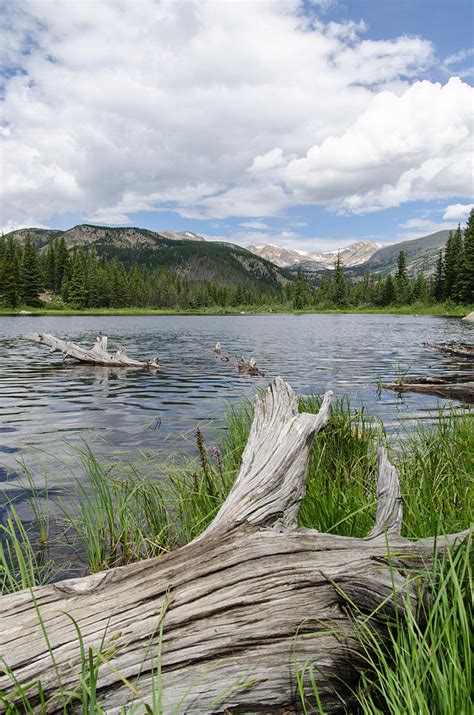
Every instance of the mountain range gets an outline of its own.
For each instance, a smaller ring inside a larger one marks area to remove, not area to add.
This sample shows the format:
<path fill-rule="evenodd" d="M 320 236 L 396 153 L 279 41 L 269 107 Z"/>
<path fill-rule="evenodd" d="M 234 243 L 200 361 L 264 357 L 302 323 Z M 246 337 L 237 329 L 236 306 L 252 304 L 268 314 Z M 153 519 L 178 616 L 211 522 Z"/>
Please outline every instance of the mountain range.
<path fill-rule="evenodd" d="M 281 268 L 287 268 L 293 275 L 300 267 L 307 276 L 315 276 L 334 269 L 334 265 L 339 252 L 344 269 L 351 275 L 357 276 L 369 270 L 385 275 L 396 270 L 398 256 L 401 250 L 405 252 L 408 274 L 414 276 L 419 272 L 428 275 L 433 274 L 439 249 L 444 247 L 449 234 L 449 230 L 443 230 L 435 233 L 412 240 L 405 241 L 390 245 L 384 245 L 380 243 L 363 241 L 354 242 L 338 251 L 324 252 L 308 252 L 292 250 L 269 244 L 259 244 L 247 247 L 251 252 L 272 262 Z"/>
<path fill-rule="evenodd" d="M 325 252 L 307 252 L 288 249 L 271 244 L 260 244 L 248 246 L 249 251 L 266 259 L 283 268 L 288 267 L 300 266 L 305 270 L 333 269 L 339 252 L 343 267 L 352 267 L 366 263 L 384 244 L 361 241 L 357 241 L 337 251 Z"/>
<path fill-rule="evenodd" d="M 17 230 L 6 235 L 5 238 L 11 235 L 22 244 L 29 232 L 34 239 L 39 250 L 46 250 L 49 243 L 57 239 L 63 238 L 68 248 L 79 247 L 93 247 L 99 256 L 109 259 L 116 257 L 128 267 L 135 263 L 150 269 L 165 268 L 177 273 L 182 279 L 191 282 L 213 281 L 219 283 L 240 284 L 248 288 L 256 288 L 262 291 L 279 291 L 292 278 L 271 262 L 250 252 L 244 248 L 231 243 L 207 241 L 202 237 L 190 232 L 161 231 L 157 232 L 135 227 L 125 227 L 113 228 L 85 224 L 81 224 L 65 231 L 36 228 Z"/>
<path fill-rule="evenodd" d="M 192 232 L 156 231 L 133 227 L 114 228 L 85 224 L 81 224 L 65 231 L 36 228 L 18 230 L 9 234 L 22 243 L 28 232 L 33 236 L 39 248 L 44 248 L 53 240 L 62 237 L 69 248 L 76 246 L 94 246 L 98 254 L 108 258 L 116 256 L 128 266 L 135 262 L 153 268 L 164 267 L 174 271 L 189 281 L 209 280 L 243 284 L 264 289 L 278 289 L 294 278 L 299 267 L 309 279 L 314 279 L 333 270 L 338 251 L 322 252 L 307 252 L 284 248 L 271 244 L 258 244 L 246 248 L 227 242 L 210 241 Z M 357 241 L 339 250 L 343 266 L 347 274 L 356 278 L 368 270 L 385 275 L 396 270 L 397 260 L 400 251 L 405 250 L 408 274 L 415 275 L 420 271 L 427 275 L 433 273 L 439 249 L 445 246 L 449 231 L 445 230 L 415 239 L 390 245 L 366 241 Z"/>

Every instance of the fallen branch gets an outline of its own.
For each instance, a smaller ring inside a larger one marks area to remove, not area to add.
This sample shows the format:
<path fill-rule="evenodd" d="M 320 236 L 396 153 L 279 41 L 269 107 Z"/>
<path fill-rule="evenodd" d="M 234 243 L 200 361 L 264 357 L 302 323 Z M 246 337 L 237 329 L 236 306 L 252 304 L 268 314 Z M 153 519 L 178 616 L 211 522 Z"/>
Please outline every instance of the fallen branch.
<path fill-rule="evenodd" d="M 474 345 L 469 344 L 465 343 L 455 343 L 447 344 L 431 342 L 424 342 L 422 346 L 433 348 L 445 353 L 453 355 L 458 357 L 469 358 L 474 358 Z"/>
<path fill-rule="evenodd" d="M 96 365 L 140 368 L 159 369 L 159 363 L 158 358 L 145 362 L 139 361 L 129 357 L 119 345 L 115 353 L 108 352 L 107 347 L 107 336 L 98 335 L 95 342 L 91 349 L 84 349 L 74 343 L 57 338 L 47 333 L 41 334 L 32 334 L 26 337 L 33 341 L 47 346 L 51 348 L 51 352 L 59 352 L 80 362 Z"/>
<path fill-rule="evenodd" d="M 220 511 L 204 533 L 188 545 L 167 555 L 101 573 L 9 595 L 0 599 L 0 655 L 16 676 L 0 675 L 0 692 L 22 706 L 19 688 L 41 682 L 43 698 L 48 701 L 47 713 L 64 711 L 60 701 L 52 697 L 60 684 L 65 691 L 76 689 L 81 671 L 81 647 L 75 626 L 81 631 L 83 652 L 105 650 L 107 655 L 98 675 L 97 700 L 109 715 L 127 711 L 136 703 L 140 712 L 153 707 L 152 690 L 157 681 L 158 660 L 161 685 L 161 708 L 164 713 L 284 712 L 300 710 L 296 671 L 301 670 L 301 687 L 309 704 L 315 705 L 311 677 L 316 679 L 324 712 L 335 713 L 351 702 L 351 688 L 356 678 L 353 653 L 348 657 L 353 625 L 348 603 L 366 611 L 393 612 L 395 598 L 401 618 L 404 608 L 416 605 L 417 591 L 411 584 L 409 572 L 418 566 L 429 566 L 434 554 L 466 534 L 412 542 L 400 537 L 402 512 L 397 473 L 382 449 L 379 455 L 378 504 L 374 527 L 368 539 L 344 537 L 298 528 L 298 509 L 305 490 L 306 473 L 313 438 L 328 422 L 331 393 L 326 394 L 319 415 L 299 413 L 297 396 L 281 378 L 276 378 L 256 401 L 254 418 L 237 479 Z M 39 693 L 36 698 L 38 712 L 43 712 Z M 35 687 L 31 686 L 27 695 L 34 700 Z"/>
<path fill-rule="evenodd" d="M 449 399 L 456 399 L 468 403 L 474 403 L 474 381 L 465 376 L 461 377 L 457 376 L 453 376 L 453 378 L 433 377 L 408 377 L 394 383 L 382 383 L 380 387 L 399 393 L 411 392 L 431 395 Z"/>

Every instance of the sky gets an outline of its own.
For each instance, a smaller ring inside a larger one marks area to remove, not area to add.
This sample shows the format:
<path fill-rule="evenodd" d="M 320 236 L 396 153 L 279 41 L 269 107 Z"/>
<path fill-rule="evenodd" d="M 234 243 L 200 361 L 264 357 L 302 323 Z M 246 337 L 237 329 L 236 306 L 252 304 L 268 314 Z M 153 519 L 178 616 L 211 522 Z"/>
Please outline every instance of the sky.
<path fill-rule="evenodd" d="M 231 241 L 243 245 L 269 243 L 301 250 L 334 250 L 359 239 L 387 243 L 414 238 L 464 223 L 473 202 L 473 126 L 474 94 L 473 5 L 468 0 L 97 0 L 0 0 L 0 158 L 1 226 L 5 232 L 30 225 L 64 229 L 80 223 L 193 231 L 210 239 Z"/>

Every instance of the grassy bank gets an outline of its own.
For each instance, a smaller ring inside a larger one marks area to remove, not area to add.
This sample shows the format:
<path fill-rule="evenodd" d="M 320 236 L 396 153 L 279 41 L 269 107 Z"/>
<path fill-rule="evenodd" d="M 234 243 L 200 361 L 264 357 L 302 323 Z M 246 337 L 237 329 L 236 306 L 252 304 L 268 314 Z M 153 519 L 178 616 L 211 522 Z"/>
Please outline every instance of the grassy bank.
<path fill-rule="evenodd" d="M 246 401 L 228 413 L 227 428 L 214 446 L 204 444 L 200 431 L 196 433 L 196 459 L 177 466 L 156 465 L 160 480 L 144 477 L 138 465 L 102 464 L 86 446 L 79 453 L 85 478 L 77 487 L 76 499 L 59 500 L 59 515 L 54 516 L 45 493 L 32 489 L 31 506 L 34 519 L 32 529 L 26 530 L 11 503 L 8 517 L 1 527 L 3 544 L 0 554 L 0 587 L 3 594 L 53 580 L 57 566 L 50 560 L 58 540 L 82 554 L 84 570 L 94 572 L 164 553 L 190 541 L 206 527 L 224 500 L 234 480 L 252 420 L 252 406 Z M 468 622 L 470 570 L 467 550 L 451 555 L 445 564 L 436 563 L 432 573 L 422 575 L 426 595 L 434 594 L 426 613 L 427 626 L 421 627 L 416 619 L 391 624 L 384 642 L 365 616 L 357 635 L 364 657 L 360 683 L 356 695 L 362 713 L 414 713 L 467 713 L 469 693 Z M 472 512 L 472 475 L 474 471 L 474 427 L 471 416 L 444 411 L 434 429 L 419 428 L 408 437 L 392 438 L 389 446 L 399 468 L 404 505 L 403 533 L 411 539 L 460 531 L 468 526 Z M 338 400 L 333 408 L 330 428 L 318 436 L 312 449 L 308 473 L 308 488 L 300 512 L 301 524 L 324 532 L 354 536 L 366 536 L 373 522 L 375 512 L 376 444 L 388 441 L 381 424 L 369 420 L 363 410 L 353 413 L 347 400 Z M 96 655 L 86 659 L 74 698 L 88 712 L 103 712 L 95 702 L 94 689 L 102 660 Z M 316 412 L 320 404 L 319 397 L 308 397 L 300 403 L 303 411 Z M 302 707 L 307 712 L 319 712 L 303 702 Z M 72 698 L 58 689 L 57 698 Z M 10 712 L 28 712 L 27 706 Z M 92 697 L 95 709 L 88 709 Z M 405 707 L 408 692 L 410 707 Z M 161 712 L 158 703 L 153 712 Z"/>
<path fill-rule="evenodd" d="M 34 316 L 113 316 L 158 315 L 228 315 L 253 314 L 347 314 L 430 315 L 446 317 L 463 317 L 473 310 L 474 306 L 462 306 L 451 303 L 442 304 L 438 303 L 429 306 L 421 304 L 415 304 L 403 306 L 392 306 L 383 308 L 371 306 L 346 306 L 342 307 L 326 306 L 315 306 L 301 310 L 293 310 L 289 305 L 247 305 L 235 307 L 231 306 L 220 307 L 216 306 L 185 310 L 175 309 L 140 308 L 93 308 L 87 309 L 35 307 L 23 306 L 16 308 L 10 308 L 0 307 L 0 316 L 19 316 L 21 311 L 27 311 Z"/>

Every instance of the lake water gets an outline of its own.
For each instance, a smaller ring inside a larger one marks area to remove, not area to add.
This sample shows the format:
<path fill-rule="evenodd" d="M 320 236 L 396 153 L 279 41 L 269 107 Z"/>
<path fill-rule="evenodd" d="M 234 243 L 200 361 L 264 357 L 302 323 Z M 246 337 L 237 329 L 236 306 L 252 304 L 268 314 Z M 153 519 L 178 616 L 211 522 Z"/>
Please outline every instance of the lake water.
<path fill-rule="evenodd" d="M 466 363 L 421 346 L 424 341 L 472 340 L 473 328 L 461 320 L 420 316 L 370 315 L 266 315 L 232 316 L 0 317 L 0 477 L 6 485 L 14 485 L 17 459 L 25 459 L 37 480 L 47 471 L 52 485 L 65 487 L 73 476 L 66 461 L 72 459 L 70 445 L 86 440 L 100 455 L 126 456 L 135 451 L 172 453 L 189 448 L 183 436 L 191 433 L 199 423 L 210 441 L 217 427 L 222 426 L 227 402 L 251 395 L 276 375 L 282 375 L 298 393 L 320 392 L 330 388 L 339 394 L 348 393 L 354 406 L 364 403 L 369 413 L 383 419 L 388 429 L 397 429 L 402 422 L 431 418 L 442 399 L 418 395 L 398 396 L 387 391 L 378 396 L 376 380 L 391 381 L 402 374 L 429 374 L 470 369 Z M 121 342 L 130 356 L 147 359 L 159 354 L 162 370 L 152 372 L 81 365 L 28 341 L 24 336 L 32 332 L 47 332 L 86 346 L 91 345 L 98 330 L 109 336 L 109 347 Z M 212 349 L 217 339 L 222 343 L 223 352 L 233 356 L 255 356 L 266 377 L 260 378 L 239 375 L 234 362 L 215 359 Z"/>

